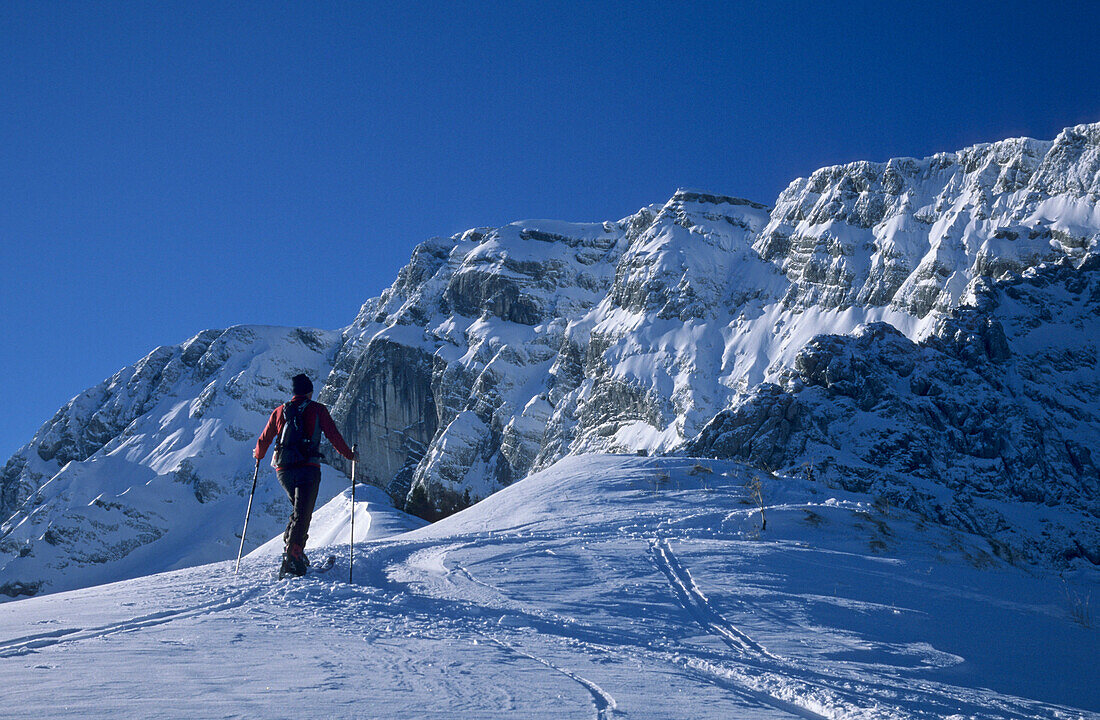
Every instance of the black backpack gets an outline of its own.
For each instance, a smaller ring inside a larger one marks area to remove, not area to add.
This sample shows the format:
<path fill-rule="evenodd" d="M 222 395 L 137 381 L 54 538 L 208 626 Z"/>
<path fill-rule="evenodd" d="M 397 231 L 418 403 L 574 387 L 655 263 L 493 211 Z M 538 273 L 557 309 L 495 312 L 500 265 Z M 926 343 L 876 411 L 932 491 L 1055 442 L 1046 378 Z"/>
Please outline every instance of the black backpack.
<path fill-rule="evenodd" d="M 310 404 L 309 399 L 298 403 L 289 402 L 283 405 L 283 427 L 275 443 L 274 458 L 276 466 L 284 467 L 304 464 L 320 457 L 320 439 L 321 429 L 319 416 L 315 423 L 312 435 L 307 437 L 305 427 L 305 410 Z"/>

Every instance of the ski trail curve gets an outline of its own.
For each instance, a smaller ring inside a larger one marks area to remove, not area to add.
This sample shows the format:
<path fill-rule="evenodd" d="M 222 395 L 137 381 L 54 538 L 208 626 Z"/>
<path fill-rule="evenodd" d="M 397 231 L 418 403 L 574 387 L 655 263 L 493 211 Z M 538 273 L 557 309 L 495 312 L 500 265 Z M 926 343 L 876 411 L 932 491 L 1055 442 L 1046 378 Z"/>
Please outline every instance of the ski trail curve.
<path fill-rule="evenodd" d="M 596 720 L 613 720 L 617 706 L 615 699 L 599 685 L 589 679 L 558 666 L 548 660 L 526 652 L 495 637 L 481 633 L 479 633 L 483 638 L 508 652 L 518 655 L 538 663 L 563 675 L 580 685 L 590 694 L 594 706 Z"/>
<path fill-rule="evenodd" d="M 142 629 L 200 615 L 227 610 L 242 605 L 259 592 L 259 587 L 235 595 L 177 609 L 157 612 L 95 627 L 63 629 L 37 635 L 32 635 L 16 638 L 0 643 L 0 658 L 4 658 L 27 654 L 39 649 L 60 644 L 103 637 L 110 635 Z"/>

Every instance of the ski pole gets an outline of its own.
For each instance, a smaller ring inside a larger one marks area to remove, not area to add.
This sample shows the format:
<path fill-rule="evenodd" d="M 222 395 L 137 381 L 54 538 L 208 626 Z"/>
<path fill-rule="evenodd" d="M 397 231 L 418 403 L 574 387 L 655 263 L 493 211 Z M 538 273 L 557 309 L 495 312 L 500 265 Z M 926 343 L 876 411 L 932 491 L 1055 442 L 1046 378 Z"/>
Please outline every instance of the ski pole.
<path fill-rule="evenodd" d="M 354 537 L 355 494 L 356 473 L 357 465 L 357 443 L 353 445 L 353 453 L 351 477 L 351 532 L 349 544 L 349 584 L 353 584 Z"/>
<path fill-rule="evenodd" d="M 260 459 L 256 459 L 255 469 L 247 507 L 245 521 L 239 550 L 235 568 L 235 575 L 238 574 L 240 561 L 243 550 L 249 517 L 253 498 L 256 487 L 260 463 Z"/>

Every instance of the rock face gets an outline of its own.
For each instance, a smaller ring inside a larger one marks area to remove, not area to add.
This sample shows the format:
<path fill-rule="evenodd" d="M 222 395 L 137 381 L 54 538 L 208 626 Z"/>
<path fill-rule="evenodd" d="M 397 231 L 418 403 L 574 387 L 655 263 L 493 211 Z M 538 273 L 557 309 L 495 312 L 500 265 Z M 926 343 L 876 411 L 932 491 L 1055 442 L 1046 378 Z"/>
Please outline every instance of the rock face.
<path fill-rule="evenodd" d="M 822 169 L 791 184 L 779 197 L 769 225 L 754 245 L 763 257 L 778 263 L 792 283 L 783 300 L 790 307 L 846 308 L 855 305 L 890 305 L 922 317 L 935 309 L 946 310 L 957 303 L 974 276 L 1007 277 L 1042 262 L 1080 254 L 1096 240 L 1096 198 L 1100 190 L 1100 124 L 1068 128 L 1052 143 L 1022 138 L 975 146 L 953 154 L 942 153 L 923 160 L 899 159 L 880 164 L 862 162 Z"/>
<path fill-rule="evenodd" d="M 821 335 L 807 344 L 774 384 L 767 382 L 717 416 L 683 449 L 687 453 L 742 460 L 787 474 L 801 474 L 851 490 L 874 493 L 892 505 L 917 511 L 926 517 L 986 536 L 1003 556 L 1083 558 L 1100 565 L 1100 467 L 1094 453 L 1100 440 L 1100 257 L 1092 254 L 1079 268 L 1064 260 L 1010 279 L 979 284 L 973 303 L 942 316 L 931 334 L 916 344 L 885 323 L 868 324 L 849 336 Z"/>
<path fill-rule="evenodd" d="M 934 156 L 826 168 L 791 184 L 773 208 L 738 199 L 682 189 L 663 206 L 650 206 L 617 223 L 587 224 L 529 221 L 424 243 L 387 293 L 367 304 L 346 336 L 337 371 L 326 391 L 361 444 L 380 448 L 378 484 L 388 487 L 399 503 L 409 487 L 422 486 L 443 510 L 468 491 L 475 500 L 568 454 L 593 451 L 668 452 L 699 433 L 710 419 L 766 381 L 775 381 L 815 334 L 847 335 L 866 323 L 885 322 L 913 342 L 927 336 L 961 303 L 970 302 L 987 281 L 1014 277 L 1046 263 L 1081 263 L 1100 238 L 1100 124 L 1069 128 L 1051 143 L 1019 138 Z"/>
<path fill-rule="evenodd" d="M 158 348 L 138 362 L 70 401 L 6 465 L 0 480 L 5 521 L 0 528 L 0 593 L 10 596 L 80 587 L 234 556 L 253 471 L 250 451 L 271 410 L 289 396 L 289 378 L 301 371 L 324 377 L 331 369 L 340 334 L 313 330 L 242 326 L 205 331 L 179 346 Z M 250 549 L 280 531 L 286 516 L 285 501 L 270 469 L 258 487 L 249 528 Z M 325 489 L 329 497 L 338 489 L 330 483 Z"/>
<path fill-rule="evenodd" d="M 73 567 L 163 568 L 232 556 L 250 444 L 298 370 L 327 378 L 318 399 L 329 405 L 347 440 L 360 444 L 363 473 L 402 506 L 411 500 L 435 514 L 456 510 L 564 457 L 589 451 L 664 453 L 683 450 L 741 458 L 774 469 L 810 468 L 823 477 L 979 530 L 1024 555 L 1097 558 L 1095 484 L 1097 314 L 1090 300 L 1100 228 L 1100 124 L 1071 127 L 1049 142 L 1017 138 L 924 158 L 833 166 L 793 182 L 770 208 L 747 200 L 685 189 L 616 223 L 525 221 L 423 242 L 388 291 L 366 303 L 342 332 L 244 328 L 204 332 L 177 348 L 162 348 L 72 401 L 8 462 L 0 481 L 0 589 L 11 594 L 61 585 L 117 576 Z M 186 552 L 171 543 L 180 503 L 201 514 L 231 495 L 233 511 L 213 524 L 201 552 Z M 994 504 L 999 498 L 1047 515 L 1063 530 L 1085 517 L 1066 543 L 1043 540 L 1040 529 L 1005 532 L 1016 520 Z M 259 533 L 277 532 L 275 506 Z"/>
<path fill-rule="evenodd" d="M 424 486 L 439 505 L 453 510 L 464 495 L 483 497 L 529 472 L 541 444 L 541 425 L 546 425 L 547 406 L 531 400 L 551 383 L 551 368 L 563 344 L 569 318 L 580 317 L 603 300 L 613 281 L 614 259 L 625 249 L 626 224 L 582 224 L 545 222 L 512 224 L 503 228 L 471 230 L 450 240 L 436 240 L 420 245 L 394 285 L 378 299 L 368 302 L 344 336 L 344 343 L 321 399 L 331 402 L 334 416 L 369 455 L 362 465 L 372 481 L 388 490 L 401 503 L 414 485 Z"/>

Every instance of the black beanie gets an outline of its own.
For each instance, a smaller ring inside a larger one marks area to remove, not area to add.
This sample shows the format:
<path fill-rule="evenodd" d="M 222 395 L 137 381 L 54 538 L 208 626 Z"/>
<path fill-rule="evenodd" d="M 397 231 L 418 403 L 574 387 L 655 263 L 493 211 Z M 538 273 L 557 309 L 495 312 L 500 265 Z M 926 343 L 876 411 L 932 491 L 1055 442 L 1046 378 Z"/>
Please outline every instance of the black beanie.
<path fill-rule="evenodd" d="M 313 385 L 309 377 L 304 374 L 298 374 L 292 378 L 292 390 L 294 395 L 305 395 L 313 392 Z"/>

